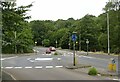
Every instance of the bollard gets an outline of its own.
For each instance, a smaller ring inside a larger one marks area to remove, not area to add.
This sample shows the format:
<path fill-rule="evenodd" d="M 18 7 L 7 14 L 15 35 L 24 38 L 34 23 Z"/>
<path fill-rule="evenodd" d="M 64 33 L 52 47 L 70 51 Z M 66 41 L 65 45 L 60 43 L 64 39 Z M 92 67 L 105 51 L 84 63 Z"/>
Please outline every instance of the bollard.
<path fill-rule="evenodd" d="M 111 58 L 109 63 L 108 66 L 109 71 L 116 71 L 116 62 L 114 58 Z"/>
<path fill-rule="evenodd" d="M 116 64 L 113 64 L 113 71 L 116 71 Z"/>

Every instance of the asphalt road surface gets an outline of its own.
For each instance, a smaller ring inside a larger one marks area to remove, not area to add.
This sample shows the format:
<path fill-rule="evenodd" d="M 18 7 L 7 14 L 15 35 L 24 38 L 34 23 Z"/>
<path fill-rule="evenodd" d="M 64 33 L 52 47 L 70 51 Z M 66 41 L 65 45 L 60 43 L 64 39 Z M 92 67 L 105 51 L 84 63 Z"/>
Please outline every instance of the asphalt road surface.
<path fill-rule="evenodd" d="M 101 77 L 97 76 L 90 76 L 84 73 L 80 73 L 72 71 L 65 68 L 67 65 L 72 64 L 73 55 L 72 52 L 61 50 L 56 50 L 61 53 L 63 54 L 61 55 L 55 56 L 51 54 L 45 54 L 45 52 L 47 48 L 45 48 L 39 47 L 41 48 L 36 47 L 35 49 L 37 52 L 35 56 L 35 54 L 31 56 L 16 56 L 12 57 L 2 58 L 2 69 L 8 73 L 16 80 L 108 80 L 108 78 Z M 79 62 L 85 64 L 89 64 L 93 65 L 97 67 L 105 68 L 106 70 L 106 66 L 108 63 L 109 59 L 102 59 L 85 56 L 78 55 L 77 58 Z M 53 51 L 52 53 L 54 53 Z"/>

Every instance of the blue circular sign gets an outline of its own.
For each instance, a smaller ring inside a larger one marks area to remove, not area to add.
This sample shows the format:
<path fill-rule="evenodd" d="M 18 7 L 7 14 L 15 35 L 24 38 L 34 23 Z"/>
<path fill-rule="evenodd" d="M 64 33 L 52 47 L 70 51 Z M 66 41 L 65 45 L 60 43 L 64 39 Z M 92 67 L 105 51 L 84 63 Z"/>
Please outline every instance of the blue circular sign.
<path fill-rule="evenodd" d="M 76 41 L 77 37 L 76 34 L 73 34 L 72 36 L 72 40 L 75 41 Z"/>

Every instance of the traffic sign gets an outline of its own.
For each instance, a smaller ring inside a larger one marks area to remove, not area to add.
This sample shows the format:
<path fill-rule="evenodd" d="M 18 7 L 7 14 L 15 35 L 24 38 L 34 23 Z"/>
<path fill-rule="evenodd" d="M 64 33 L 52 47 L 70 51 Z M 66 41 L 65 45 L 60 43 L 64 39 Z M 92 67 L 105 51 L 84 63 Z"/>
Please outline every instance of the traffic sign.
<path fill-rule="evenodd" d="M 88 45 L 89 43 L 88 38 L 86 42 Z"/>
<path fill-rule="evenodd" d="M 73 34 L 72 36 L 72 40 L 75 41 L 76 41 L 77 37 L 76 34 Z"/>

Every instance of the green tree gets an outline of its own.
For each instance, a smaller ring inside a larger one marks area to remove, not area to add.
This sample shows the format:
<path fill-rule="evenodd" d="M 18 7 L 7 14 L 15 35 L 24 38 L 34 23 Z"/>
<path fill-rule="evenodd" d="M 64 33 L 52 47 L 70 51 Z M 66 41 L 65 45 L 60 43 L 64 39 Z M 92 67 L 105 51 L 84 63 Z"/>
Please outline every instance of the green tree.
<path fill-rule="evenodd" d="M 3 53 L 18 53 L 31 52 L 32 50 L 33 41 L 32 40 L 32 35 L 31 30 L 28 25 L 28 22 L 26 20 L 30 18 L 30 16 L 27 16 L 26 13 L 28 11 L 28 7 L 29 8 L 33 5 L 31 4 L 27 6 L 14 7 L 16 6 L 16 3 L 12 1 L 10 2 L 1 2 L 2 8 L 2 22 L 3 26 L 2 31 L 3 32 L 2 37 L 3 37 L 2 40 L 3 41 L 2 50 Z"/>

